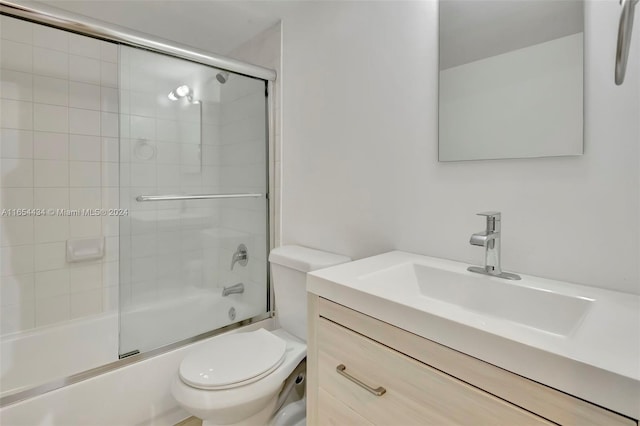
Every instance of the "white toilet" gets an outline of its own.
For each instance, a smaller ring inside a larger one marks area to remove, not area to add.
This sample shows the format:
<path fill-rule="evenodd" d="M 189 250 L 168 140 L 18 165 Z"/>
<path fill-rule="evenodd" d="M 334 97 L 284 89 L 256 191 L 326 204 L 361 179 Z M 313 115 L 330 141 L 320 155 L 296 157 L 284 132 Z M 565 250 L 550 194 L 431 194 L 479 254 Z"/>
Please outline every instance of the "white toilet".
<path fill-rule="evenodd" d="M 264 426 L 275 416 L 280 393 L 286 380 L 306 356 L 306 272 L 351 261 L 348 257 L 297 246 L 285 246 L 273 250 L 268 258 L 271 263 L 272 281 L 275 296 L 276 320 L 279 328 L 274 331 L 260 330 L 223 335 L 213 339 L 185 357 L 171 386 L 172 395 L 185 410 L 203 420 L 203 426 L 231 425 L 236 426 Z"/>

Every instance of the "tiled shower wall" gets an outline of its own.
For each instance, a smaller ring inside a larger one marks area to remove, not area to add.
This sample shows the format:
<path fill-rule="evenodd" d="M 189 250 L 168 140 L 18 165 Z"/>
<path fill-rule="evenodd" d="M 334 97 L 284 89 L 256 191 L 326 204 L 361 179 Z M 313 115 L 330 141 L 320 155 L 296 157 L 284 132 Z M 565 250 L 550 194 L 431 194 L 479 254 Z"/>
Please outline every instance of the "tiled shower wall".
<path fill-rule="evenodd" d="M 81 209 L 114 208 L 118 206 L 118 47 L 114 44 L 3 16 L 0 23 L 1 33 L 1 158 L 0 209 Z M 118 245 L 118 217 L 25 216 L 12 218 L 7 211 L 1 219 L 1 335 L 95 314 L 117 307 Z M 102 260 L 68 263 L 65 256 L 67 240 L 106 237 L 106 254 Z"/>

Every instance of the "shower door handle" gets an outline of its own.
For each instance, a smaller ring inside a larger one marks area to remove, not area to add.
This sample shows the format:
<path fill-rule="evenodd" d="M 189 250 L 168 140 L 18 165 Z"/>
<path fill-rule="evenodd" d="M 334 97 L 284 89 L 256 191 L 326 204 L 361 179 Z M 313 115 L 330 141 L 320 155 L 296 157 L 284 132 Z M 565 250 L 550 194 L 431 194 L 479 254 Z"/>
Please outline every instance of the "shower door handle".
<path fill-rule="evenodd" d="M 137 202 L 156 201 L 168 201 L 185 200 L 208 199 L 219 199 L 242 198 L 260 198 L 265 196 L 265 194 L 253 193 L 239 193 L 235 194 L 201 194 L 179 195 L 140 195 L 136 197 Z"/>

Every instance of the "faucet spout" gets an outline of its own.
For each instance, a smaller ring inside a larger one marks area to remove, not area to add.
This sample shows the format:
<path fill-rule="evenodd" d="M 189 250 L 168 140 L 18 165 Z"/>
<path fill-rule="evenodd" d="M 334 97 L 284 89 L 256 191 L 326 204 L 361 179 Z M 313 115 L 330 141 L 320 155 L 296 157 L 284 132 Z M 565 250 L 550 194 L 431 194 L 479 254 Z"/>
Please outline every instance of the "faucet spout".
<path fill-rule="evenodd" d="M 491 232 L 483 231 L 476 233 L 472 234 L 470 240 L 470 244 L 475 246 L 488 247 L 495 245 L 495 240 L 500 237 L 498 232 Z"/>
<path fill-rule="evenodd" d="M 231 294 L 240 294 L 244 293 L 244 284 L 242 283 L 237 283 L 237 284 L 227 287 L 223 287 L 222 294 L 223 297 L 227 296 Z"/>

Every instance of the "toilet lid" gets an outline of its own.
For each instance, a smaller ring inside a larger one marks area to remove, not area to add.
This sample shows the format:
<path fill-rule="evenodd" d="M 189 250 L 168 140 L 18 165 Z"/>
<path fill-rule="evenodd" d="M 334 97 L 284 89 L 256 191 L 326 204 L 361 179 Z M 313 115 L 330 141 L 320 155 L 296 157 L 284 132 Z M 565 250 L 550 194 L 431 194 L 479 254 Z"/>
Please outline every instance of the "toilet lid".
<path fill-rule="evenodd" d="M 182 362 L 179 369 L 180 378 L 187 384 L 198 389 L 226 389 L 251 383 L 269 374 L 283 363 L 285 357 L 286 341 L 263 329 L 260 329 L 252 332 L 238 333 L 217 337 L 200 349 L 189 355 Z"/>

